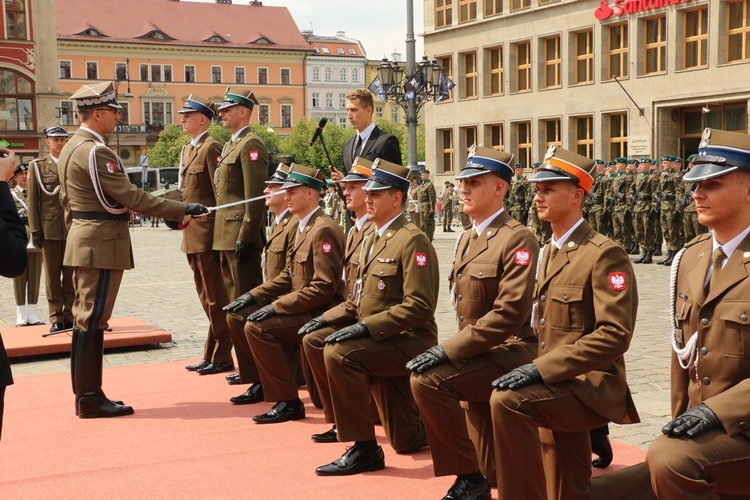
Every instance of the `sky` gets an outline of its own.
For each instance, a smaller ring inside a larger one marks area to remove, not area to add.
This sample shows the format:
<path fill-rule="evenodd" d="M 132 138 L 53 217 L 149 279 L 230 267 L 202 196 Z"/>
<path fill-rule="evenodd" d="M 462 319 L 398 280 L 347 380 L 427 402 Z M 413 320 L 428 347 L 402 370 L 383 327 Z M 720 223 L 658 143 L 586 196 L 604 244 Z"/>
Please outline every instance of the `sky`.
<path fill-rule="evenodd" d="M 401 61 L 406 61 L 406 0 L 381 0 L 372 2 L 332 0 L 262 0 L 263 6 L 287 6 L 300 31 L 313 29 L 314 35 L 335 35 L 337 31 L 344 31 L 346 36 L 361 41 L 369 59 L 382 59 L 385 55 L 390 59 L 394 49 L 401 53 Z M 420 61 L 424 52 L 422 39 L 419 35 L 423 32 L 423 0 L 413 0 L 414 8 L 414 30 L 416 41 L 416 62 Z M 232 0 L 236 4 L 247 4 L 250 0 Z M 431 60 L 433 55 L 427 54 Z"/>

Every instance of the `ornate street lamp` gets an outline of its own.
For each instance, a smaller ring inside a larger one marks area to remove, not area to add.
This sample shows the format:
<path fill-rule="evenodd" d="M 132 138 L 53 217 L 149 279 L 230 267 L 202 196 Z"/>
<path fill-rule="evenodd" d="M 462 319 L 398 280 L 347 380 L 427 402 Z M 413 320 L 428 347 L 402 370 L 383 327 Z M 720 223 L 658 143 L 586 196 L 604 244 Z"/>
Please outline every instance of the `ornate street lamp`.
<path fill-rule="evenodd" d="M 122 97 L 129 100 L 134 97 L 132 93 L 130 88 L 129 67 L 129 58 L 126 58 L 125 77 L 127 81 L 127 91 Z M 120 155 L 121 154 L 120 147 L 120 126 L 119 121 L 116 127 L 116 144 L 117 154 Z M 115 69 L 115 91 L 117 94 L 121 80 L 119 75 L 117 69 Z M 128 114 L 129 112 L 129 105 L 128 107 Z"/>

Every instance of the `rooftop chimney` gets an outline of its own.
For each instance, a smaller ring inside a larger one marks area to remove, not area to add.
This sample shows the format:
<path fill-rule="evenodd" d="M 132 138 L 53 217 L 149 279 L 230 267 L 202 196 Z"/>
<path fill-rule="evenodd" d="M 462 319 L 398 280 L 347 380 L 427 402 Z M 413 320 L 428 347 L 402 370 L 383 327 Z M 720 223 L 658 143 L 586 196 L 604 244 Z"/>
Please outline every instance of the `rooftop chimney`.
<path fill-rule="evenodd" d="M 336 34 L 337 37 L 345 37 L 345 31 L 337 31 Z"/>
<path fill-rule="evenodd" d="M 219 4 L 232 4 L 232 0 L 216 0 L 216 3 Z"/>
<path fill-rule="evenodd" d="M 249 4 L 249 5 L 254 6 L 262 6 L 262 2 L 257 0 L 252 0 Z"/>

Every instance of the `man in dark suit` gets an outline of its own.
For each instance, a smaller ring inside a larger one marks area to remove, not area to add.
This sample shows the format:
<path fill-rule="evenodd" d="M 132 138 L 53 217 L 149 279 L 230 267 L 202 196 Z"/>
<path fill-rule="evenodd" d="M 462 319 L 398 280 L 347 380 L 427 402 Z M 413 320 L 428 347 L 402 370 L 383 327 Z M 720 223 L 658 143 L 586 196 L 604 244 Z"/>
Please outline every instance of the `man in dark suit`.
<path fill-rule="evenodd" d="M 397 138 L 379 129 L 373 122 L 373 116 L 374 105 L 373 94 L 367 89 L 356 89 L 347 93 L 346 100 L 347 118 L 358 133 L 343 144 L 343 161 L 346 172 L 350 170 L 355 158 L 359 157 L 371 161 L 379 158 L 401 166 L 402 160 L 400 146 Z"/>

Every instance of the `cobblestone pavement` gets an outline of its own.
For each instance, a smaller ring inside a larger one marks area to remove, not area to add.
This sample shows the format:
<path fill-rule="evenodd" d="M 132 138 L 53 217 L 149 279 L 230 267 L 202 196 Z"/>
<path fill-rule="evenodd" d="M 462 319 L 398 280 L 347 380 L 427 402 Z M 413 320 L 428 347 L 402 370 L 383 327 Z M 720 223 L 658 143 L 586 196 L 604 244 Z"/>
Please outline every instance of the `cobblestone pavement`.
<path fill-rule="evenodd" d="M 191 273 L 185 257 L 180 251 L 181 233 L 162 226 L 158 228 L 134 227 L 131 232 L 136 268 L 125 273 L 113 317 L 133 316 L 164 329 L 172 334 L 174 343 L 161 346 L 107 350 L 104 366 L 110 366 L 197 359 L 201 358 L 207 327 L 207 320 L 197 299 Z M 653 265 L 635 265 L 640 301 L 636 331 L 626 358 L 629 384 L 641 418 L 641 423 L 627 426 L 611 425 L 611 436 L 644 449 L 660 431 L 661 426 L 669 420 L 669 336 L 668 293 L 669 267 Z M 461 230 L 454 228 L 456 233 L 446 233 L 437 228 L 434 243 L 440 263 L 441 288 L 436 316 L 441 340 L 455 333 L 456 323 L 447 285 L 447 277 L 452 264 L 455 242 Z M 35 374 L 69 371 L 69 355 L 62 354 L 13 361 L 13 374 L 18 377 Z M 15 324 L 15 309 L 12 285 L 9 279 L 0 279 L 0 329 Z M 39 304 L 40 316 L 46 320 L 42 312 L 48 310 L 42 282 Z"/>

